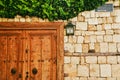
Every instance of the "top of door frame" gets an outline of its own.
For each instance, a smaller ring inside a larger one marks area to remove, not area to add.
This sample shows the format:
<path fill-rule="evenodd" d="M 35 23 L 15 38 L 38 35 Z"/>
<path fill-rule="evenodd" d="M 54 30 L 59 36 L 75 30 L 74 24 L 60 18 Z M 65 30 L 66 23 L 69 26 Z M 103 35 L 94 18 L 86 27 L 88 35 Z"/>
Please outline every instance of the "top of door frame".
<path fill-rule="evenodd" d="M 0 29 L 56 29 L 61 27 L 59 26 L 64 26 L 64 23 L 62 22 L 0 22 Z"/>

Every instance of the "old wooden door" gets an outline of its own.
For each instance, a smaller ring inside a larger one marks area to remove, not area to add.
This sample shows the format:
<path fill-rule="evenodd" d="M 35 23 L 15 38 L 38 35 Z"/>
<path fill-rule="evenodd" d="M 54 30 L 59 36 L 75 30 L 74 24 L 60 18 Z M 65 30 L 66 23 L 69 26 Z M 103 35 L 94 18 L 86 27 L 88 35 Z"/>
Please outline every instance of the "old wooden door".
<path fill-rule="evenodd" d="M 57 66 L 56 68 L 57 63 L 56 50 L 56 39 L 57 41 L 56 31 L 54 30 L 21 30 L 19 31 L 5 31 L 0 33 L 0 65 L 1 63 L 0 70 L 0 80 L 56 80 L 56 74 Z"/>
<path fill-rule="evenodd" d="M 0 23 L 0 80 L 63 80 L 63 25 L 61 26 L 59 26 L 63 23 L 31 23 L 33 24 L 27 23 L 6 23 L 2 22 L 4 23 Z"/>

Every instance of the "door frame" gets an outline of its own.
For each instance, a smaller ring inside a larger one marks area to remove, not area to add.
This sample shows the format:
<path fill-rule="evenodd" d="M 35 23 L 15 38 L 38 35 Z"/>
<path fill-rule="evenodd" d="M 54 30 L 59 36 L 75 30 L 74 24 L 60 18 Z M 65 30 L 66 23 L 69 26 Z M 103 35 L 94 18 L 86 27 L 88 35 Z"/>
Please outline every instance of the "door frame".
<path fill-rule="evenodd" d="M 64 80 L 64 67 L 63 69 L 64 61 L 64 23 L 62 22 L 23 22 L 25 23 L 21 22 L 0 22 L 0 30 L 56 30 L 57 32 L 57 38 L 56 36 L 57 40 L 57 46 L 56 44 L 57 48 L 57 80 Z"/>

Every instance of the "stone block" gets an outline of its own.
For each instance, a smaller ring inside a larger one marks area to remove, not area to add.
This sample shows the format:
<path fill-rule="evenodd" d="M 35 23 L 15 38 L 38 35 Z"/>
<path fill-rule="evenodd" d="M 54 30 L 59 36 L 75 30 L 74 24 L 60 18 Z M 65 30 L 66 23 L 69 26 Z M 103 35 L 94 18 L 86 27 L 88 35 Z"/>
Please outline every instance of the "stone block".
<path fill-rule="evenodd" d="M 95 31 L 95 35 L 105 35 L 105 31 Z"/>
<path fill-rule="evenodd" d="M 103 36 L 97 36 L 97 42 L 103 42 Z"/>
<path fill-rule="evenodd" d="M 14 18 L 15 23 L 16 22 L 19 22 L 21 20 L 18 18 Z"/>
<path fill-rule="evenodd" d="M 88 44 L 82 44 L 82 52 L 84 53 L 88 53 L 89 48 Z"/>
<path fill-rule="evenodd" d="M 100 67 L 100 73 L 101 77 L 111 77 L 111 65 L 107 64 L 101 64 Z"/>
<path fill-rule="evenodd" d="M 99 16 L 97 17 L 110 17 L 110 12 L 99 12 L 95 14 Z"/>
<path fill-rule="evenodd" d="M 113 30 L 106 30 L 106 35 L 111 35 L 112 34 L 113 36 L 114 32 Z"/>
<path fill-rule="evenodd" d="M 95 52 L 100 52 L 100 43 L 95 43 L 94 47 L 95 45 Z"/>
<path fill-rule="evenodd" d="M 89 43 L 89 48 L 90 50 L 94 50 L 95 48 L 95 43 Z"/>
<path fill-rule="evenodd" d="M 120 10 L 118 9 L 114 10 L 114 12 L 112 14 L 112 16 L 119 16 L 120 12 Z"/>
<path fill-rule="evenodd" d="M 65 56 L 64 59 L 64 63 L 70 63 L 71 61 L 70 57 Z"/>
<path fill-rule="evenodd" d="M 82 36 L 78 36 L 77 41 L 77 43 L 83 43 L 84 39 L 84 37 Z"/>
<path fill-rule="evenodd" d="M 8 19 L 8 22 L 14 22 L 14 19 Z"/>
<path fill-rule="evenodd" d="M 90 18 L 90 12 L 88 11 L 84 11 L 83 13 L 82 11 L 82 16 L 84 16 L 86 18 Z"/>
<path fill-rule="evenodd" d="M 86 64 L 85 59 L 85 57 L 81 56 L 80 61 L 81 59 L 80 64 Z"/>
<path fill-rule="evenodd" d="M 87 22 L 76 22 L 76 30 L 87 30 Z"/>
<path fill-rule="evenodd" d="M 106 20 L 107 20 L 107 24 L 112 23 L 113 23 L 113 17 L 107 17 Z"/>
<path fill-rule="evenodd" d="M 108 52 L 108 43 L 100 43 L 100 52 Z"/>
<path fill-rule="evenodd" d="M 96 80 L 106 80 L 106 78 L 99 78 Z"/>
<path fill-rule="evenodd" d="M 96 31 L 97 29 L 98 28 L 94 25 L 88 25 L 88 31 Z"/>
<path fill-rule="evenodd" d="M 64 46 L 64 50 L 71 52 L 74 52 L 74 45 L 70 43 L 65 43 Z"/>
<path fill-rule="evenodd" d="M 82 35 L 82 31 L 75 31 L 74 34 L 75 36 L 79 36 Z"/>
<path fill-rule="evenodd" d="M 112 42 L 113 40 L 113 39 L 112 35 L 104 35 L 104 41 L 107 42 Z"/>
<path fill-rule="evenodd" d="M 98 24 L 103 24 L 102 18 L 97 18 L 98 20 Z"/>
<path fill-rule="evenodd" d="M 92 18 L 88 19 L 88 24 L 95 25 L 99 24 L 98 23 L 98 19 L 96 18 Z"/>
<path fill-rule="evenodd" d="M 114 20 L 114 22 L 119 23 L 120 21 L 120 16 L 116 16 Z"/>
<path fill-rule="evenodd" d="M 113 35 L 113 42 L 120 42 L 120 35 Z"/>
<path fill-rule="evenodd" d="M 107 78 L 107 80 L 116 80 L 116 78 Z"/>
<path fill-rule="evenodd" d="M 113 5 L 117 7 L 120 6 L 119 2 L 120 4 L 120 1 L 118 0 L 116 1 L 114 1 Z"/>
<path fill-rule="evenodd" d="M 117 61 L 120 65 L 120 56 L 117 56 Z"/>
<path fill-rule="evenodd" d="M 117 48 L 116 43 L 109 43 L 109 52 L 117 52 Z"/>
<path fill-rule="evenodd" d="M 120 23 L 113 23 L 112 25 L 112 29 L 120 29 Z"/>
<path fill-rule="evenodd" d="M 120 52 L 120 43 L 118 43 L 117 46 L 117 51 Z"/>
<path fill-rule="evenodd" d="M 26 20 L 26 22 L 31 22 L 32 21 L 30 17 L 28 17 L 24 20 Z"/>
<path fill-rule="evenodd" d="M 115 77 L 120 77 L 120 64 L 114 64 L 116 65 L 112 65 L 112 76 Z"/>
<path fill-rule="evenodd" d="M 84 42 L 85 43 L 89 43 L 90 41 L 90 36 L 85 36 L 84 39 L 85 37 Z"/>
<path fill-rule="evenodd" d="M 85 35 L 94 35 L 94 31 L 85 31 Z"/>
<path fill-rule="evenodd" d="M 84 22 L 85 21 L 85 17 L 80 15 L 78 15 L 77 21 L 82 22 Z"/>
<path fill-rule="evenodd" d="M 108 18 L 104 17 L 102 19 L 103 24 L 106 24 L 107 23 L 107 19 Z"/>
<path fill-rule="evenodd" d="M 25 18 L 20 18 L 20 22 L 25 22 Z"/>
<path fill-rule="evenodd" d="M 77 37 L 75 36 L 69 36 L 68 39 L 69 43 L 76 43 L 77 41 Z"/>
<path fill-rule="evenodd" d="M 39 17 L 39 22 L 45 22 L 45 18 L 44 20 L 40 18 Z M 62 20 L 58 20 L 60 22 L 64 22 Z"/>
<path fill-rule="evenodd" d="M 68 36 L 64 36 L 64 43 L 67 43 L 68 41 Z"/>
<path fill-rule="evenodd" d="M 72 77 L 71 80 L 79 80 L 79 77 Z"/>
<path fill-rule="evenodd" d="M 2 18 L 0 18 L 0 22 L 2 22 Z"/>
<path fill-rule="evenodd" d="M 85 31 L 81 31 L 82 36 L 85 36 Z"/>
<path fill-rule="evenodd" d="M 101 31 L 104 30 L 104 29 L 102 25 L 97 25 L 97 31 Z"/>
<path fill-rule="evenodd" d="M 88 77 L 88 80 L 97 80 L 97 78 L 95 77 Z"/>
<path fill-rule="evenodd" d="M 68 77 L 73 77 L 77 76 L 77 65 L 73 64 L 64 64 L 64 73 L 66 73 L 70 76 Z"/>
<path fill-rule="evenodd" d="M 106 30 L 110 30 L 112 27 L 112 25 L 110 24 L 104 24 L 104 29 Z"/>
<path fill-rule="evenodd" d="M 33 17 L 31 18 L 32 22 L 39 22 L 39 18 L 37 17 Z"/>
<path fill-rule="evenodd" d="M 71 78 L 69 77 L 64 77 L 64 80 L 71 80 Z"/>
<path fill-rule="evenodd" d="M 114 30 L 114 34 L 120 34 L 120 30 Z"/>
<path fill-rule="evenodd" d="M 7 22 L 8 20 L 8 18 L 2 18 L 2 22 Z"/>
<path fill-rule="evenodd" d="M 107 59 L 106 56 L 98 56 L 98 63 L 101 64 L 106 64 L 107 63 Z"/>
<path fill-rule="evenodd" d="M 82 52 L 82 45 L 80 44 L 75 44 L 75 52 Z"/>
<path fill-rule="evenodd" d="M 107 56 L 107 63 L 110 64 L 117 64 L 117 56 Z"/>
<path fill-rule="evenodd" d="M 116 80 L 120 80 L 120 76 L 119 78 L 118 76 Z"/>
<path fill-rule="evenodd" d="M 95 17 L 95 12 L 96 14 L 95 10 L 91 10 L 90 13 L 90 17 Z"/>
<path fill-rule="evenodd" d="M 78 57 L 71 57 L 71 64 L 79 64 L 80 62 L 80 58 Z"/>
<path fill-rule="evenodd" d="M 80 80 L 89 80 L 85 77 L 80 77 Z"/>
<path fill-rule="evenodd" d="M 96 35 L 91 35 L 90 38 L 90 42 L 96 42 Z"/>
<path fill-rule="evenodd" d="M 100 73 L 99 69 L 100 70 L 99 64 L 90 64 L 90 76 L 93 77 L 99 77 L 100 76 L 99 71 Z"/>
<path fill-rule="evenodd" d="M 88 65 L 78 65 L 78 76 L 83 77 L 88 77 L 89 75 L 89 69 Z"/>
<path fill-rule="evenodd" d="M 97 56 L 86 56 L 86 63 L 97 63 Z"/>

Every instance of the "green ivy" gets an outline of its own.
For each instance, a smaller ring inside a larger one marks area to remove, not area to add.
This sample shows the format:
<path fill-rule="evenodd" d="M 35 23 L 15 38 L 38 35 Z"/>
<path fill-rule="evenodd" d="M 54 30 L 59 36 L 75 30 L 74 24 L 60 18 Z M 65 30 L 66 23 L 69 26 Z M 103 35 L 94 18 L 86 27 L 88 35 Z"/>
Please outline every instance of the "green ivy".
<path fill-rule="evenodd" d="M 0 17 L 12 18 L 16 16 L 16 15 L 20 15 L 24 17 L 24 16 L 28 15 L 29 16 L 35 16 L 39 17 L 43 19 L 49 19 L 50 21 L 54 20 L 58 20 L 62 19 L 63 20 L 67 20 L 78 15 L 78 13 L 82 12 L 83 11 L 90 10 L 94 9 L 103 4 L 107 1 L 109 0 L 0 0 Z"/>

